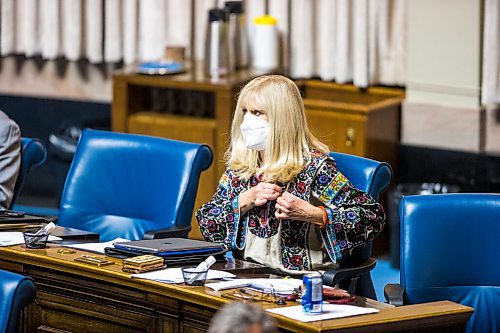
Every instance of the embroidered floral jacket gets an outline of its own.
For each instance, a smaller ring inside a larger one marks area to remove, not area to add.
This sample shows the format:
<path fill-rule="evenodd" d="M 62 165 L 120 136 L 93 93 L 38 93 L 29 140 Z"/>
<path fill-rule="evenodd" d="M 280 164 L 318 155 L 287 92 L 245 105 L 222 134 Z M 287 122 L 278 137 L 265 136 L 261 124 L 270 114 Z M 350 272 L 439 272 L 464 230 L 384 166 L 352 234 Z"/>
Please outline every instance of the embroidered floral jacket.
<path fill-rule="evenodd" d="M 247 181 L 238 178 L 233 170 L 227 169 L 220 179 L 216 192 L 209 202 L 200 207 L 196 214 L 203 235 L 208 241 L 223 242 L 229 249 L 244 251 L 248 233 L 252 234 L 250 238 L 256 237 L 264 239 L 279 235 L 281 246 L 281 267 L 287 270 L 313 270 L 313 265 L 308 247 L 311 238 L 309 232 L 316 232 L 331 262 L 336 263 L 371 240 L 383 229 L 385 216 L 382 206 L 366 193 L 356 188 L 338 171 L 332 158 L 324 154 L 316 153 L 305 165 L 302 171 L 288 184 L 277 184 L 290 193 L 308 202 L 322 204 L 327 210 L 328 221 L 324 229 L 320 229 L 311 223 L 288 220 L 278 220 L 275 216 L 275 201 L 260 207 L 254 207 L 241 217 L 239 210 L 239 195 L 244 191 L 258 184 L 260 179 L 253 177 Z"/>

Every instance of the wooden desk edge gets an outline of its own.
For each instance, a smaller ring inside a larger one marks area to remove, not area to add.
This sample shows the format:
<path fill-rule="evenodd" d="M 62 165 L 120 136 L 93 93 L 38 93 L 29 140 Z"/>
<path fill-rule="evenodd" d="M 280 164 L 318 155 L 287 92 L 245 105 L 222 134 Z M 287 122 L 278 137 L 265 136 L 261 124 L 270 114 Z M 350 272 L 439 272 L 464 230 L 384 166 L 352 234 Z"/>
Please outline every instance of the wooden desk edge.
<path fill-rule="evenodd" d="M 205 287 L 187 287 L 147 280 L 135 279 L 123 272 L 110 270 L 110 266 L 98 267 L 91 266 L 72 261 L 46 256 L 42 256 L 37 252 L 23 251 L 15 246 L 0 248 L 1 259 L 17 264 L 33 265 L 53 270 L 90 278 L 108 283 L 139 289 L 168 297 L 174 297 L 179 300 L 192 303 L 194 298 L 198 301 L 195 303 L 216 310 L 223 304 L 232 300 L 221 298 L 220 294 Z M 387 308 L 376 314 L 349 317 L 309 323 L 303 323 L 283 316 L 272 314 L 278 321 L 280 327 L 289 330 L 298 330 L 306 332 L 348 331 L 355 328 L 358 333 L 368 329 L 380 328 L 381 333 L 387 325 L 396 323 L 403 329 L 410 321 L 415 328 L 415 321 L 431 327 L 440 323 L 446 318 L 447 322 L 458 324 L 466 321 L 474 313 L 472 308 L 448 301 L 436 302 L 406 306 L 398 308 Z M 118 264 L 122 261 L 118 259 L 114 259 Z M 50 245 L 56 248 L 60 245 Z"/>

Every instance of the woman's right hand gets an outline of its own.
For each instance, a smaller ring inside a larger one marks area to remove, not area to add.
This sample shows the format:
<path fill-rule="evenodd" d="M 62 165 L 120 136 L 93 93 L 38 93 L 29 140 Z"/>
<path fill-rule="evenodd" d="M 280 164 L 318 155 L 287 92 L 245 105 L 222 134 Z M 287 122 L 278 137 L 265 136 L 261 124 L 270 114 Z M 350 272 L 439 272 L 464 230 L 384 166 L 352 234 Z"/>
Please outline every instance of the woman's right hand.
<path fill-rule="evenodd" d="M 261 206 L 265 204 L 269 201 L 275 200 L 281 195 L 282 189 L 278 186 L 274 184 L 264 182 L 260 182 L 259 184 L 241 193 L 239 198 L 240 212 L 241 215 L 245 214 L 247 211 L 256 206 Z"/>

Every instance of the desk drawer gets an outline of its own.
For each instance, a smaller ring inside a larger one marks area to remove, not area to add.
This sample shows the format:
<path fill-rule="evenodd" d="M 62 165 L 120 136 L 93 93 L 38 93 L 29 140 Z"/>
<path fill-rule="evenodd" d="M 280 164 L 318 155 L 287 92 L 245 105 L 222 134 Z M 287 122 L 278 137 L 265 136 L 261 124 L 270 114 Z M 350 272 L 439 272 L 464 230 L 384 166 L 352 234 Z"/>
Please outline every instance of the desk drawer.
<path fill-rule="evenodd" d="M 149 302 L 147 292 L 91 279 L 85 279 L 68 274 L 60 274 L 56 272 L 39 268 L 32 268 L 26 267 L 26 273 L 34 278 L 37 286 L 36 302 L 32 303 L 25 311 L 25 315 L 29 318 L 25 332 L 32 332 L 36 331 L 47 332 L 176 332 L 178 327 L 177 312 L 178 305 L 177 301 L 170 299 L 165 299 L 160 313 L 153 303 Z"/>
<path fill-rule="evenodd" d="M 23 265 L 15 262 L 3 260 L 0 260 L 0 269 L 6 270 L 12 272 L 20 274 L 23 274 L 24 270 L 24 269 Z"/>

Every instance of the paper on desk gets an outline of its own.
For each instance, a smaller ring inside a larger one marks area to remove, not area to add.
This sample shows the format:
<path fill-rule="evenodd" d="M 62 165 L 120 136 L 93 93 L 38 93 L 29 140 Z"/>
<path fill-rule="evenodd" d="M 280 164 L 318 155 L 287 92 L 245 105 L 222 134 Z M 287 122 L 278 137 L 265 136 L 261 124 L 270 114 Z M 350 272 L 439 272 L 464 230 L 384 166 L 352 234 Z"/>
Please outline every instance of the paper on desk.
<path fill-rule="evenodd" d="M 206 286 L 216 291 L 241 287 L 247 287 L 261 291 L 266 293 L 270 293 L 273 291 L 279 294 L 291 294 L 297 288 L 302 285 L 302 280 L 293 278 L 281 279 L 254 278 L 256 279 L 237 279 L 230 281 L 226 281 L 206 284 Z"/>
<path fill-rule="evenodd" d="M 184 281 L 182 274 L 181 268 L 169 268 L 145 273 L 132 274 L 132 277 L 145 279 L 169 283 L 183 283 Z M 217 279 L 230 278 L 234 278 L 235 276 L 234 274 L 224 271 L 214 270 L 210 269 L 207 274 L 206 280 Z"/>
<path fill-rule="evenodd" d="M 64 244 L 65 247 L 69 247 L 82 250 L 104 254 L 105 254 L 105 248 L 108 247 L 113 247 L 113 244 L 119 242 L 126 242 L 131 241 L 127 239 L 117 238 L 115 239 L 107 242 L 97 243 L 88 243 L 68 244 Z"/>
<path fill-rule="evenodd" d="M 302 311 L 302 306 L 281 307 L 279 308 L 267 309 L 267 311 L 297 320 L 303 322 L 309 322 L 326 320 L 336 318 L 340 318 L 359 315 L 375 313 L 380 311 L 377 309 L 360 307 L 351 305 L 329 304 L 323 304 L 323 313 L 319 314 L 311 315 L 304 314 Z"/>
<path fill-rule="evenodd" d="M 0 232 L 0 247 L 5 246 L 17 245 L 25 243 L 24 239 L 23 234 L 22 232 Z M 49 234 L 48 241 L 57 241 L 62 240 L 61 238 L 54 236 L 50 236 Z"/>
<path fill-rule="evenodd" d="M 205 284 L 205 286 L 214 290 L 217 291 L 236 288 L 249 286 L 250 282 L 251 279 L 235 279 L 233 280 L 220 282 L 210 283 Z"/>

